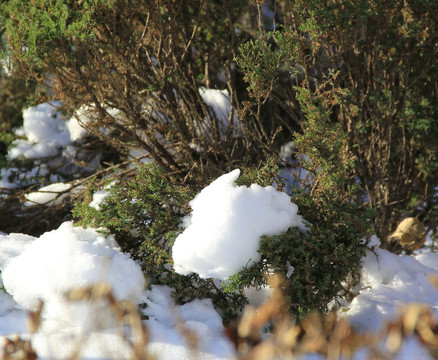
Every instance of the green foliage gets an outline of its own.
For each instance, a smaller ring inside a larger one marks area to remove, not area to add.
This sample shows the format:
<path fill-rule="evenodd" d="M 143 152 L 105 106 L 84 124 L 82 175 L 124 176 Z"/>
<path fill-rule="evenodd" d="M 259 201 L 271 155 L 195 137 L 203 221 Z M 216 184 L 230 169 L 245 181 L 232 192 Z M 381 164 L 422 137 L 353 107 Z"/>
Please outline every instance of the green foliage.
<path fill-rule="evenodd" d="M 308 233 L 300 233 L 295 229 L 291 229 L 283 236 L 270 237 L 263 240 L 260 250 L 268 262 L 273 264 L 277 273 L 287 276 L 287 262 L 294 267 L 294 271 L 285 283 L 284 293 L 290 304 L 292 311 L 297 314 L 301 311 L 307 312 L 312 310 L 327 311 L 329 303 L 340 298 L 348 298 L 351 290 L 358 279 L 358 273 L 366 248 L 366 237 L 372 233 L 371 213 L 359 211 L 354 206 L 326 196 L 311 196 L 307 193 L 296 189 L 294 199 L 304 217 L 310 224 Z"/>
<path fill-rule="evenodd" d="M 236 181 L 236 185 L 241 186 L 246 186 L 248 187 L 252 184 L 257 184 L 261 186 L 271 186 L 275 184 L 281 188 L 281 184 L 277 182 L 280 169 L 273 159 L 269 158 L 267 160 L 262 162 L 257 166 L 242 169 L 242 173 Z"/>
<path fill-rule="evenodd" d="M 180 231 L 179 225 L 192 194 L 187 189 L 173 185 L 166 179 L 161 170 L 154 166 L 138 166 L 136 179 L 131 181 L 116 180 L 113 184 L 108 184 L 110 195 L 100 206 L 99 211 L 89 205 L 92 199 L 92 192 L 97 189 L 92 186 L 88 188 L 86 199 L 83 203 L 78 204 L 74 212 L 75 217 L 80 218 L 79 225 L 98 227 L 103 227 L 110 233 L 117 234 L 117 239 L 123 250 L 131 253 L 133 257 L 141 261 L 145 269 L 161 267 L 171 261 L 169 250 L 172 243 Z"/>
<path fill-rule="evenodd" d="M 266 42 L 261 39 L 256 39 L 240 45 L 239 48 L 239 57 L 237 58 L 237 62 L 242 68 L 244 75 L 244 79 L 249 85 L 248 89 L 251 95 L 255 98 L 263 100 L 266 100 L 276 80 L 279 71 L 280 63 L 280 56 L 278 52 L 272 51 L 271 47 Z"/>
<path fill-rule="evenodd" d="M 346 140 L 347 158 L 354 162 L 354 167 L 349 167 L 350 179 L 346 182 L 358 182 L 360 206 L 367 200 L 377 212 L 373 227 L 385 247 L 391 242 L 388 236 L 404 216 L 418 216 L 430 231 L 436 231 L 438 143 L 437 138 L 438 119 L 436 115 L 438 72 L 436 39 L 438 35 L 437 17 L 438 3 L 432 2 L 367 1 L 298 1 L 281 1 L 282 19 L 270 41 L 276 45 L 269 47 L 275 54 L 264 51 L 250 52 L 257 48 L 250 42 L 240 48 L 248 52 L 241 53 L 238 62 L 250 86 L 257 62 L 263 64 L 273 58 L 279 58 L 283 72 L 280 76 L 265 72 L 260 92 L 270 92 L 270 100 L 279 104 L 283 110 L 283 124 L 299 124 L 301 135 L 310 132 L 315 137 L 314 148 L 325 147 L 318 162 L 324 165 L 334 151 L 325 146 L 325 139 L 338 131 Z M 268 37 L 262 33 L 258 39 L 257 50 L 267 46 Z M 306 146 L 304 154 L 310 156 L 313 146 Z M 333 126 L 327 133 L 319 127 Z M 343 171 L 333 167 L 330 171 Z"/>
<path fill-rule="evenodd" d="M 51 61 L 55 52 L 60 50 L 72 52 L 75 38 L 82 41 L 91 39 L 95 36 L 94 29 L 95 22 L 99 15 L 99 10 L 104 7 L 111 8 L 115 0 L 87 0 L 81 1 L 61 0 L 51 1 L 39 0 L 31 2 L 24 0 L 9 1 L 5 9 L 6 28 L 10 36 L 9 45 L 15 53 L 20 55 L 20 60 L 28 62 L 30 66 L 40 66 L 43 61 Z M 22 30 L 19 35 L 14 30 L 17 26 Z"/>
<path fill-rule="evenodd" d="M 374 213 L 370 208 L 360 209 L 351 200 L 357 189 L 350 182 L 349 175 L 353 162 L 349 160 L 345 151 L 345 137 L 338 125 L 324 122 L 324 113 L 319 113 L 317 108 L 308 111 L 309 119 L 306 123 L 307 131 L 302 135 L 297 134 L 296 144 L 298 151 L 309 154 L 308 160 L 303 164 L 312 175 L 310 183 L 302 183 L 300 188 L 292 188 L 291 201 L 298 205 L 299 211 L 308 224 L 308 232 L 301 232 L 295 228 L 291 228 L 285 233 L 274 236 L 262 236 L 259 252 L 262 259 L 254 266 L 248 267 L 230 278 L 224 288 L 227 292 L 240 291 L 249 285 L 259 287 L 266 284 L 272 274 L 280 274 L 284 279 L 281 291 L 294 315 L 301 316 L 311 311 L 328 311 L 330 305 L 341 299 L 348 299 L 357 280 L 362 258 L 365 254 L 366 240 L 372 233 L 372 221 Z M 259 182 L 257 172 L 248 171 L 245 178 L 245 183 Z M 269 175 L 275 173 L 275 169 L 268 165 L 260 172 L 265 180 Z M 277 176 L 276 181 L 281 187 L 282 179 Z M 289 274 L 291 266 L 295 269 Z M 316 116 L 320 121 L 314 121 Z"/>

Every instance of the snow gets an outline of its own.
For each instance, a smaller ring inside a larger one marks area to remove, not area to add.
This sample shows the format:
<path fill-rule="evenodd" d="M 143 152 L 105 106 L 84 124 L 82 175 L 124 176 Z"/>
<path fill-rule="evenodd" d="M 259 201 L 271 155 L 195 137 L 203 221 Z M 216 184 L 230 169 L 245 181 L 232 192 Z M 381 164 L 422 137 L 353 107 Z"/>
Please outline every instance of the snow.
<path fill-rule="evenodd" d="M 244 267 L 260 259 L 258 252 L 260 237 L 264 235 L 274 235 L 285 231 L 289 228 L 298 226 L 301 221 L 297 213 L 299 208 L 292 203 L 289 196 L 278 191 L 273 186 L 263 187 L 253 183 L 250 187 L 234 185 L 240 174 L 240 170 L 236 170 L 221 176 L 204 189 L 192 200 L 190 204 L 193 211 L 186 220 L 186 229 L 176 239 L 172 249 L 175 271 L 182 274 L 197 273 L 204 278 L 213 278 L 224 280 L 240 271 Z"/>
<path fill-rule="evenodd" d="M 75 349 L 76 343 L 74 339 L 91 333 L 95 340 L 85 347 L 85 351 L 94 354 L 99 346 L 108 350 L 116 343 L 121 343 L 115 336 L 113 331 L 102 324 L 102 314 L 109 311 L 101 305 L 90 303 L 76 303 L 68 302 L 64 295 L 67 291 L 99 284 L 108 284 L 116 300 L 138 300 L 144 290 L 145 282 L 142 270 L 127 254 L 121 253 L 116 243 L 112 237 L 105 238 L 94 230 L 87 230 L 75 226 L 70 222 L 65 222 L 58 229 L 44 234 L 38 238 L 17 234 L 3 235 L 0 240 L 0 260 L 3 284 L 9 295 L 2 294 L 0 317 L 1 321 L 0 334 L 9 335 L 16 331 L 27 333 L 23 320 L 25 316 L 24 310 L 36 310 L 40 299 L 44 304 L 42 316 L 43 321 L 37 333 L 32 336 L 32 342 L 35 349 L 44 357 L 65 358 L 70 356 Z M 19 326 L 11 331 L 10 326 L 16 318 Z M 6 330 L 2 324 L 10 324 Z"/>
<path fill-rule="evenodd" d="M 232 133 L 235 137 L 238 133 L 239 135 L 240 125 L 237 118 L 234 113 L 231 124 L 229 121 L 229 117 L 231 110 L 231 102 L 228 90 L 221 90 L 204 88 L 200 88 L 199 91 L 201 96 L 203 100 L 206 104 L 213 112 L 215 116 L 218 121 L 218 128 L 220 136 L 223 138 L 226 134 L 228 127 L 231 126 L 232 128 L 231 135 Z"/>
<path fill-rule="evenodd" d="M 234 354 L 233 348 L 224 335 L 222 320 L 209 299 L 197 300 L 181 306 L 176 305 L 172 299 L 169 288 L 165 286 L 154 286 L 145 291 L 145 281 L 139 265 L 126 254 L 121 253 L 112 236 L 106 238 L 96 231 L 73 226 L 72 222 L 65 222 L 56 230 L 48 232 L 37 238 L 21 234 L 0 235 L 0 267 L 3 283 L 8 293 L 0 292 L 0 336 L 11 336 L 14 332 L 31 339 L 33 347 L 42 359 L 67 359 L 80 347 L 80 353 L 83 359 L 107 358 L 120 359 L 130 358 L 131 349 L 118 333 L 126 330 L 117 325 L 106 304 L 83 303 L 77 304 L 68 301 L 63 294 L 70 290 L 105 283 L 109 285 L 116 300 L 121 301 L 131 300 L 135 303 L 145 303 L 149 306 L 142 311 L 150 318 L 145 323 L 151 334 L 151 343 L 148 350 L 160 359 L 192 359 L 193 354 L 187 345 L 186 333 L 192 333 L 198 340 L 199 359 L 230 359 Z M 26 326 L 27 310 L 36 310 L 39 300 L 44 301 L 43 321 L 37 332 L 31 335 Z"/>
<path fill-rule="evenodd" d="M 97 210 L 100 210 L 100 204 L 104 202 L 104 201 L 110 194 L 110 192 L 106 190 L 100 190 L 93 193 L 93 198 L 89 205 L 91 207 Z"/>
<path fill-rule="evenodd" d="M 430 283 L 429 276 L 438 274 L 438 254 L 434 253 L 421 254 L 416 256 L 398 255 L 379 248 L 374 248 L 373 251 L 369 250 L 363 261 L 361 273 L 360 292 L 349 305 L 347 311 L 342 314 L 348 317 L 352 325 L 363 331 L 377 331 L 388 321 L 396 316 L 399 310 L 403 305 L 411 303 L 419 303 L 429 305 L 438 316 L 438 291 Z"/>
<path fill-rule="evenodd" d="M 9 181 L 9 177 L 12 175 L 12 171 L 15 169 L 9 169 L 4 168 L 0 169 L 0 189 L 3 188 L 11 189 L 16 187 L 16 184 L 12 182 Z"/>
<path fill-rule="evenodd" d="M 222 324 L 222 320 L 213 307 L 211 300 L 207 299 L 199 300 L 195 300 L 181 306 L 176 306 L 170 294 L 170 289 L 166 286 L 160 286 L 152 285 L 151 290 L 146 291 L 144 295 L 147 306 L 143 313 L 149 317 L 147 325 L 151 332 L 151 339 L 150 352 L 162 359 L 192 359 L 192 354 L 187 346 L 184 333 L 190 332 L 195 335 L 197 344 L 197 349 L 201 359 L 228 359 L 235 355 L 234 350 L 224 334 L 224 328 Z"/>
<path fill-rule="evenodd" d="M 60 182 L 65 181 L 65 177 L 79 177 L 94 171 L 98 168 L 101 155 L 97 154 L 93 157 L 80 150 L 81 142 L 88 132 L 80 126 L 76 118 L 64 116 L 59 109 L 61 102 L 54 101 L 49 103 L 44 103 L 23 110 L 23 126 L 14 130 L 15 134 L 23 138 L 14 141 L 8 150 L 7 159 L 12 160 L 28 159 L 33 161 L 34 167 L 30 169 L 13 167 L 0 170 L 0 188 L 14 188 L 32 185 L 39 183 L 41 177 L 50 177 L 50 182 Z M 87 163 L 86 167 L 77 165 L 77 162 Z M 15 181 L 9 181 L 9 177 L 14 177 Z"/>
<path fill-rule="evenodd" d="M 12 159 L 22 157 L 30 159 L 41 158 L 57 155 L 59 147 L 66 145 L 70 143 L 70 134 L 65 119 L 55 107 L 61 105 L 58 101 L 51 103 L 44 103 L 37 106 L 28 108 L 23 111 L 23 127 L 18 131 L 27 139 L 22 139 L 15 141 L 14 146 L 9 150 L 9 155 Z"/>
<path fill-rule="evenodd" d="M 30 206 L 38 204 L 43 204 L 47 205 L 50 204 L 57 205 L 62 203 L 63 199 L 67 194 L 60 195 L 60 193 L 66 192 L 73 187 L 71 184 L 58 183 L 54 183 L 44 187 L 41 187 L 38 191 L 29 193 L 25 195 L 25 199 L 29 200 L 24 203 L 25 206 Z"/>
<path fill-rule="evenodd" d="M 112 288 L 115 296 L 118 300 L 125 299 L 135 299 L 141 294 L 144 284 L 143 274 L 139 266 L 130 259 L 128 255 L 120 253 L 115 242 L 112 238 L 105 239 L 102 235 L 92 230 L 86 230 L 79 227 L 74 227 L 72 222 L 65 222 L 58 229 L 45 233 L 39 238 L 34 240 L 25 248 L 21 254 L 11 259 L 2 272 L 3 283 L 7 290 L 21 307 L 29 310 L 34 309 L 39 299 L 49 304 L 59 300 L 58 296 L 71 289 L 89 286 L 101 282 L 108 283 Z"/>

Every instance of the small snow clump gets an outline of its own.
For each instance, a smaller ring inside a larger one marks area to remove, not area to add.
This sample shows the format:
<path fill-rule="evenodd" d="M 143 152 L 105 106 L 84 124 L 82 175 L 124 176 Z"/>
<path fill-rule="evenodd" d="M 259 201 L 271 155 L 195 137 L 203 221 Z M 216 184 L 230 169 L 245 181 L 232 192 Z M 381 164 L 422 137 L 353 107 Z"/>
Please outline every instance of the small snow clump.
<path fill-rule="evenodd" d="M 42 205 L 57 205 L 61 204 L 66 195 L 61 193 L 66 192 L 72 188 L 72 185 L 67 183 L 54 183 L 47 186 L 41 188 L 37 191 L 24 195 L 27 200 L 24 204 L 26 206 L 31 206 L 39 204 Z"/>

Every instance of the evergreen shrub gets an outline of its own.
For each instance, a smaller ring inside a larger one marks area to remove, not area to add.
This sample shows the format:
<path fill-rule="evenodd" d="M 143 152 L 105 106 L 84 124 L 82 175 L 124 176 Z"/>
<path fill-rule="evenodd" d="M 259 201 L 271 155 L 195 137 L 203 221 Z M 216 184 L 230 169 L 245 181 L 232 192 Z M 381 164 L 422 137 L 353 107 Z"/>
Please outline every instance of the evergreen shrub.
<path fill-rule="evenodd" d="M 316 196 L 309 195 L 305 190 L 294 189 L 291 200 L 299 206 L 300 212 L 310 224 L 308 232 L 300 233 L 295 227 L 283 234 L 262 238 L 260 250 L 261 260 L 255 266 L 245 269 L 221 284 L 213 279 L 202 280 L 195 274 L 184 276 L 174 273 L 172 266 L 171 247 L 177 235 L 181 233 L 182 218 L 190 212 L 188 204 L 195 194 L 195 190 L 185 186 L 172 184 L 160 169 L 153 165 L 143 165 L 138 167 L 136 178 L 129 181 L 116 181 L 108 186 L 109 195 L 99 206 L 98 210 L 90 206 L 92 195 L 98 189 L 91 185 L 83 202 L 77 204 L 74 213 L 79 225 L 97 227 L 107 234 L 114 234 L 123 251 L 129 252 L 142 266 L 150 282 L 154 284 L 165 284 L 173 287 L 176 301 L 185 302 L 195 298 L 210 297 L 228 320 L 235 316 L 245 303 L 244 289 L 249 286 L 259 287 L 265 285 L 271 272 L 287 276 L 289 263 L 295 270 L 285 283 L 284 296 L 289 302 L 291 311 L 298 315 L 314 310 L 327 310 L 329 303 L 338 298 L 346 297 L 357 279 L 357 272 L 366 247 L 366 237 L 369 233 L 370 225 L 367 215 L 357 211 L 353 206 L 334 199 L 325 193 L 320 193 Z M 237 184 L 248 186 L 254 183 L 264 186 L 275 184 L 281 189 L 284 185 L 274 162 L 270 161 L 264 164 L 244 171 Z"/>
<path fill-rule="evenodd" d="M 354 1 L 350 0 L 332 1 L 285 0 L 277 3 L 280 16 L 273 20 L 272 33 L 261 27 L 257 39 L 241 45 L 238 62 L 247 82 L 254 106 L 259 105 L 260 97 L 269 95 L 267 101 L 275 102 L 282 110 L 282 123 L 292 128 L 296 124 L 300 125 L 299 134 L 308 131 L 307 121 L 311 111 L 315 122 L 322 120 L 338 124 L 347 137 L 345 145 L 355 165 L 350 168 L 350 184 L 357 184 L 359 190 L 355 197 L 358 206 L 366 207 L 369 203 L 376 212 L 374 228 L 384 247 L 391 248 L 391 234 L 404 217 L 416 217 L 426 225 L 426 232 L 437 233 L 438 118 L 435 110 L 438 106 L 437 19 L 438 3 L 433 1 Z M 323 134 L 316 134 L 315 144 L 325 141 Z M 322 157 L 329 157 L 332 151 L 328 150 Z M 265 71 L 265 64 L 269 64 L 269 71 Z"/>
<path fill-rule="evenodd" d="M 164 284 L 172 287 L 175 300 L 180 303 L 186 302 L 198 298 L 212 298 L 213 302 L 222 312 L 225 319 L 232 319 L 247 301 L 240 293 L 224 293 L 216 282 L 211 279 L 201 279 L 195 274 L 184 276 L 175 273 L 172 266 L 171 247 L 175 239 L 182 231 L 180 225 L 184 216 L 188 214 L 190 210 L 188 203 L 196 193 L 190 187 L 171 183 L 162 170 L 154 165 L 139 165 L 134 179 L 128 180 L 120 178 L 107 185 L 109 194 L 99 206 L 98 210 L 90 206 L 93 192 L 99 189 L 92 183 L 88 188 L 83 202 L 77 203 L 73 213 L 77 220 L 77 224 L 86 227 L 100 228 L 105 235 L 114 234 L 117 241 L 123 251 L 129 253 L 142 267 L 150 284 Z"/>

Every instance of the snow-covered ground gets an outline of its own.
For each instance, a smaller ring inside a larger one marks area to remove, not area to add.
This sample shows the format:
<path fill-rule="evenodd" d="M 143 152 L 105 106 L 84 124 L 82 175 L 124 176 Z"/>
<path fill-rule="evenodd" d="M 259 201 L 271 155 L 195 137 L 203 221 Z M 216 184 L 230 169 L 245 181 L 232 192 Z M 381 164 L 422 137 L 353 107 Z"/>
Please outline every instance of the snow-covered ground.
<path fill-rule="evenodd" d="M 38 238 L 20 234 L 0 235 L 0 266 L 2 283 L 7 292 L 0 292 L 0 344 L 16 333 L 23 339 L 31 339 L 33 348 L 41 359 L 68 359 L 79 347 L 81 357 L 85 359 L 119 359 L 130 358 L 132 350 L 125 339 L 134 337 L 132 330 L 118 321 L 105 298 L 95 301 L 70 301 L 65 295 L 69 290 L 87 288 L 94 284 L 108 284 L 116 301 L 147 305 L 142 311 L 147 318 L 143 322 L 150 332 L 148 351 L 159 359 L 192 359 L 193 355 L 187 333 L 194 334 L 197 339 L 198 359 L 232 359 L 236 354 L 233 346 L 226 336 L 221 319 L 209 299 L 196 300 L 181 306 L 174 303 L 168 287 L 152 285 L 148 290 L 139 266 L 127 254 L 122 254 L 112 238 L 105 238 L 96 231 L 73 226 L 71 222 L 65 222 L 56 230 L 44 234 Z M 385 250 L 374 248 L 364 258 L 359 293 L 350 304 L 346 304 L 339 312 L 341 317 L 347 317 L 357 331 L 378 331 L 388 321 L 396 317 L 403 305 L 410 303 L 428 304 L 438 315 L 438 291 L 429 284 L 428 277 L 432 274 L 438 275 L 438 253 L 425 253 L 414 256 L 397 256 Z M 418 342 L 411 339 L 397 358 L 406 359 L 416 356 L 420 359 L 431 358 Z M 39 300 L 44 302 L 41 325 L 36 333 L 31 334 L 27 325 L 28 311 L 34 311 L 38 308 Z"/>
<path fill-rule="evenodd" d="M 147 350 L 158 359 L 234 359 L 237 350 L 226 336 L 221 319 L 209 299 L 196 300 L 181 306 L 174 303 L 170 293 L 171 289 L 165 286 L 147 285 L 139 266 L 127 254 L 123 254 L 112 236 L 106 238 L 95 230 L 76 227 L 70 222 L 65 222 L 57 229 L 35 238 L 24 234 L 0 234 L 0 283 L 5 291 L 0 291 L 0 348 L 15 334 L 24 339 L 30 339 L 39 359 L 69 359 L 77 350 L 83 359 L 130 359 L 133 349 L 128 340 L 134 344 L 140 342 L 134 319 L 116 312 L 130 304 L 141 304 L 142 322 L 149 332 Z M 262 234 L 277 233 L 293 226 L 305 231 L 295 205 L 273 188 L 256 186 L 250 188 L 236 187 L 233 182 L 239 175 L 238 170 L 222 176 L 192 201 L 193 212 L 185 223 L 186 228 L 175 244 L 176 270 L 183 272 L 196 271 L 202 275 L 225 278 L 257 255 L 257 237 Z M 427 304 L 438 316 L 438 292 L 429 281 L 430 275 L 438 275 L 438 254 L 425 251 L 411 256 L 399 256 L 378 248 L 378 240 L 374 237 L 362 266 L 360 282 L 357 286 L 357 295 L 351 303 L 344 303 L 338 316 L 347 318 L 358 332 L 377 331 L 388 321 L 395 318 L 405 304 L 416 303 Z M 43 106 L 25 113 L 27 120 L 22 131 L 25 138 L 10 149 L 9 157 L 34 157 L 68 153 L 73 144 L 84 135 L 72 120 L 66 123 L 60 116 L 54 115 L 51 107 Z M 53 193 L 69 190 L 65 184 L 59 183 L 27 195 L 28 205 L 53 201 Z M 433 357 L 412 337 L 397 355 L 397 359 L 427 359 Z M 234 247 L 235 240 L 247 235 L 248 227 L 255 229 L 243 249 Z M 205 229 L 202 215 L 212 211 L 219 224 L 211 223 Z M 0 186 L 13 187 L 6 178 L 10 170 L 1 170 Z M 97 193 L 93 206 L 98 210 L 100 201 L 105 201 L 106 192 Z M 36 332 L 30 332 L 36 318 L 42 320 Z M 40 316 L 35 313 L 41 306 L 40 300 L 44 303 Z M 308 359 L 322 359 L 317 355 L 308 354 Z M 360 352 L 355 358 L 364 360 L 365 354 Z M 216 203 L 222 203 L 222 207 L 212 207 Z M 214 101 L 214 94 L 210 94 L 209 101 Z M 239 255 L 235 256 L 226 256 L 227 252 Z"/>

